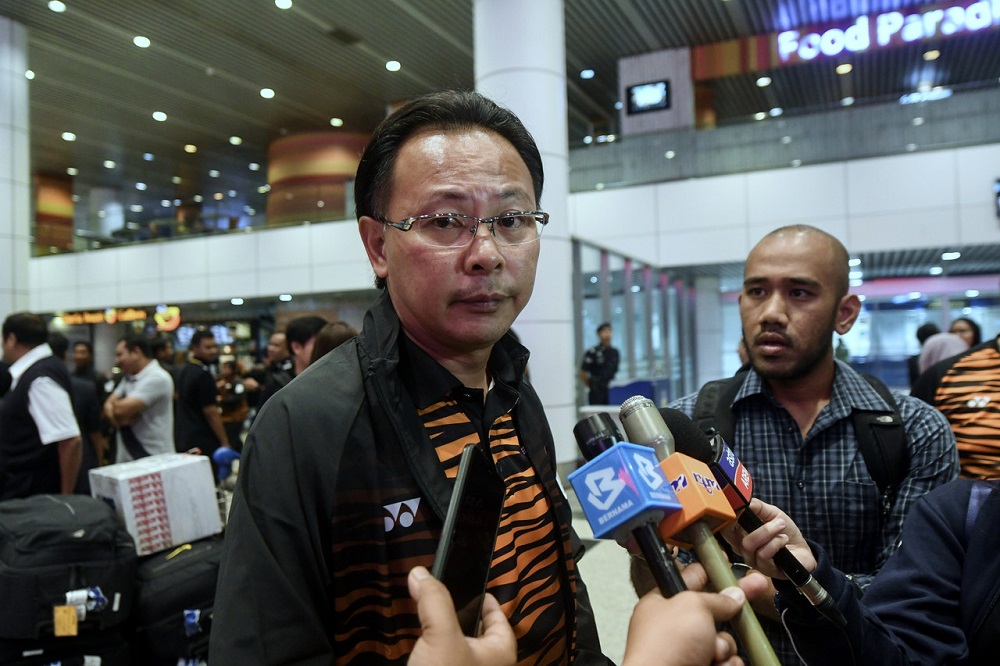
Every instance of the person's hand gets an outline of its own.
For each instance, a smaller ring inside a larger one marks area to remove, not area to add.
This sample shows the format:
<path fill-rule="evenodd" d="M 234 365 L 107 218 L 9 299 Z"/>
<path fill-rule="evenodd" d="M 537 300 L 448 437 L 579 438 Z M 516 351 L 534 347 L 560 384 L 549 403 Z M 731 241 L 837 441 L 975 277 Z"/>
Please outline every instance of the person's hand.
<path fill-rule="evenodd" d="M 409 666 L 505 666 L 517 664 L 517 650 L 516 639 L 507 619 L 493 595 L 486 594 L 481 614 L 481 634 L 476 638 L 465 636 L 460 628 L 451 595 L 444 584 L 432 577 L 426 568 L 417 566 L 411 570 L 408 577 L 408 585 L 411 596 L 416 602 L 423 633 L 416 643 L 408 661 Z"/>
<path fill-rule="evenodd" d="M 765 503 L 757 499 L 752 499 L 748 510 L 754 511 L 765 524 L 748 535 L 736 522 L 721 530 L 724 537 L 747 564 L 769 576 L 783 579 L 788 578 L 774 565 L 773 556 L 783 547 L 787 547 L 808 572 L 816 569 L 816 559 L 800 531 L 791 519 L 777 507 Z"/>

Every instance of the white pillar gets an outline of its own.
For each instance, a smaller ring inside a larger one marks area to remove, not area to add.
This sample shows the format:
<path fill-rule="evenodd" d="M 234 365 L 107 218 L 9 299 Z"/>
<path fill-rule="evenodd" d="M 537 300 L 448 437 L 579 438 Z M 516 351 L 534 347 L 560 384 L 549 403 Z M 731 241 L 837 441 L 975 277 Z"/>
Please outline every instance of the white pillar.
<path fill-rule="evenodd" d="M 30 234 L 31 190 L 29 144 L 28 81 L 25 76 L 27 68 L 27 32 L 24 27 L 0 15 L 0 321 L 13 312 L 28 309 L 28 263 L 31 245 Z"/>
<path fill-rule="evenodd" d="M 575 389 L 577 361 L 574 350 L 574 320 L 572 308 L 572 259 L 568 214 L 568 141 L 563 0 L 476 0 L 474 7 L 475 80 L 478 91 L 516 113 L 534 137 L 542 155 L 545 175 L 541 207 L 552 216 L 542 238 L 538 273 L 532 298 L 513 327 L 532 353 L 529 365 L 531 380 L 542 400 L 555 438 L 557 462 L 574 461 L 579 457 L 572 430 L 577 420 Z"/>

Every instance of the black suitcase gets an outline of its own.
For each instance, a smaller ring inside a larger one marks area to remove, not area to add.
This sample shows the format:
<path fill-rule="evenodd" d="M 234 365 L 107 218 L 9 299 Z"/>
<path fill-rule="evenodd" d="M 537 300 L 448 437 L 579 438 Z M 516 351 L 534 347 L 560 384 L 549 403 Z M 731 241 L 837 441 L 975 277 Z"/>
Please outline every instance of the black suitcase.
<path fill-rule="evenodd" d="M 138 569 L 138 591 L 133 615 L 134 627 L 133 659 L 136 666 L 155 665 L 159 664 L 175 666 L 180 658 L 205 657 L 208 653 L 209 635 L 223 542 L 221 534 L 141 558 Z"/>
<path fill-rule="evenodd" d="M 77 634 L 81 637 L 123 624 L 131 612 L 135 592 L 136 552 L 133 540 L 113 510 L 102 501 L 82 495 L 39 495 L 31 497 L 0 502 L 0 639 L 37 640 L 54 636 L 54 606 L 76 606 L 78 619 Z"/>
<path fill-rule="evenodd" d="M 0 664 L 7 666 L 49 666 L 55 664 L 62 666 L 130 666 L 130 651 L 128 643 L 116 628 L 105 632 L 77 637 L 52 637 L 40 640 L 0 640 Z"/>

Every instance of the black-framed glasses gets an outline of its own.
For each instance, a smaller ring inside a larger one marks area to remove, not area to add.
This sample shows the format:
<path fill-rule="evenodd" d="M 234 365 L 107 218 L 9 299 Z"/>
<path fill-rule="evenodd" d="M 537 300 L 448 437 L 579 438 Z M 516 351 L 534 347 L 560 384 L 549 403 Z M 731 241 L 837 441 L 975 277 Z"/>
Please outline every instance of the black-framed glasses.
<path fill-rule="evenodd" d="M 475 237 L 479 226 L 483 224 L 488 225 L 495 242 L 499 245 L 508 246 L 530 243 L 538 240 L 549 218 L 549 214 L 541 211 L 521 211 L 504 213 L 490 218 L 481 218 L 470 215 L 454 213 L 442 213 L 421 215 L 394 222 L 383 219 L 378 221 L 402 231 L 414 231 L 421 240 L 433 246 L 451 248 L 464 247 L 470 244 Z"/>

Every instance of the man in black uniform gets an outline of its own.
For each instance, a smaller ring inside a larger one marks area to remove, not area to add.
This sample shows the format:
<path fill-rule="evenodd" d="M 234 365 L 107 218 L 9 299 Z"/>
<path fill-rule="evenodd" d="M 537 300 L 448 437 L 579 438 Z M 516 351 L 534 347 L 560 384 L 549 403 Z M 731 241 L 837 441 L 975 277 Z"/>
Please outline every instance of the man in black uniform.
<path fill-rule="evenodd" d="M 221 418 L 217 401 L 218 390 L 209 366 L 218 360 L 218 346 L 213 334 L 207 330 L 199 330 L 192 336 L 190 345 L 191 359 L 179 369 L 176 379 L 177 407 L 175 417 L 175 444 L 177 451 L 184 452 L 196 448 L 211 458 L 212 453 L 221 446 L 228 446 L 228 440 Z"/>
<path fill-rule="evenodd" d="M 584 384 L 589 387 L 588 402 L 592 405 L 604 405 L 609 404 L 609 384 L 617 372 L 619 361 L 619 351 L 611 346 L 612 329 L 610 323 L 605 322 L 598 327 L 597 332 L 600 342 L 585 353 L 580 372 L 580 377 Z"/>

